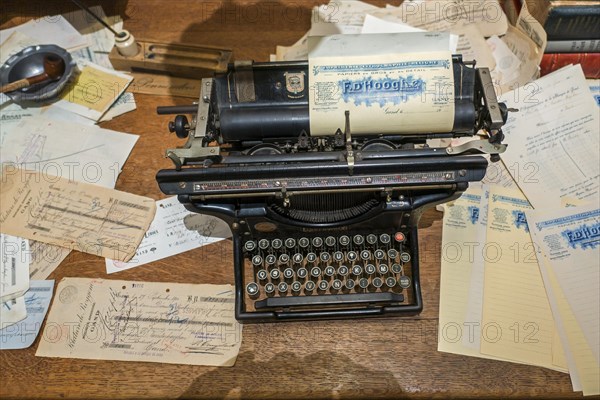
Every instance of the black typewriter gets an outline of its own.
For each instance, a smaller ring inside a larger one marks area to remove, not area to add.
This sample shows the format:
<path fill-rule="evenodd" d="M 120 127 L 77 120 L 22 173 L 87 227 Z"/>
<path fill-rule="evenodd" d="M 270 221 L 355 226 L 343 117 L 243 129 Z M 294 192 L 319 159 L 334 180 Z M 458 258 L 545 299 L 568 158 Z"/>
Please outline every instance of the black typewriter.
<path fill-rule="evenodd" d="M 488 163 L 485 153 L 495 162 L 505 149 L 501 129 L 509 112 L 496 98 L 488 70 L 463 61 L 460 56 L 454 56 L 455 115 L 453 131 L 440 133 L 352 135 L 352 115 L 345 111 L 345 125 L 328 136 L 315 137 L 310 135 L 308 62 L 237 63 L 230 65 L 228 71 L 203 81 L 198 103 L 190 106 L 160 107 L 159 114 L 178 114 L 168 129 L 187 141 L 183 147 L 166 151 L 174 163 L 174 169 L 158 171 L 157 180 L 163 193 L 175 195 L 191 211 L 215 216 L 227 222 L 232 229 L 236 296 L 236 318 L 243 322 L 401 315 L 416 315 L 422 310 L 417 225 L 425 208 L 458 198 L 471 181 L 479 181 L 484 177 Z M 481 138 L 456 147 L 428 147 L 427 139 L 445 139 L 476 135 Z"/>

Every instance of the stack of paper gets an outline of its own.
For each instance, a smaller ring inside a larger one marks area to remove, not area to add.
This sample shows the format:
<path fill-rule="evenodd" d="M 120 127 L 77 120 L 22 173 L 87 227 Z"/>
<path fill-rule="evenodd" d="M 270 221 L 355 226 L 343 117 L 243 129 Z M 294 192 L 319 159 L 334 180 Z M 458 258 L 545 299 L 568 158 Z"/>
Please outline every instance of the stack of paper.
<path fill-rule="evenodd" d="M 520 89 L 502 97 L 509 107 L 519 108 L 519 112 L 511 114 L 504 130 L 509 148 L 496 172 L 511 174 L 510 185 L 505 178 L 495 184 L 473 187 L 459 199 L 445 207 L 443 237 L 440 306 L 439 351 L 531 364 L 569 372 L 575 390 L 588 395 L 600 393 L 600 197 L 599 129 L 600 110 L 595 104 L 580 67 L 571 65 L 532 83 L 530 93 Z"/>

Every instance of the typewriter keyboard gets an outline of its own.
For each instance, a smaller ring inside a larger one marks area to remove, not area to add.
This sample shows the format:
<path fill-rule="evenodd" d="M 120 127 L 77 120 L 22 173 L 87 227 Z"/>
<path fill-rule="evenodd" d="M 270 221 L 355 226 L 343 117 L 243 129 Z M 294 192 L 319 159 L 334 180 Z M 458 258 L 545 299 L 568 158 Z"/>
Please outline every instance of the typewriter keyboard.
<path fill-rule="evenodd" d="M 411 267 L 411 252 L 406 234 L 402 232 L 331 236 L 306 236 L 248 240 L 243 243 L 245 263 L 245 289 L 246 303 L 256 310 L 301 307 L 342 307 L 350 305 L 377 303 L 411 304 L 412 298 L 413 277 Z"/>

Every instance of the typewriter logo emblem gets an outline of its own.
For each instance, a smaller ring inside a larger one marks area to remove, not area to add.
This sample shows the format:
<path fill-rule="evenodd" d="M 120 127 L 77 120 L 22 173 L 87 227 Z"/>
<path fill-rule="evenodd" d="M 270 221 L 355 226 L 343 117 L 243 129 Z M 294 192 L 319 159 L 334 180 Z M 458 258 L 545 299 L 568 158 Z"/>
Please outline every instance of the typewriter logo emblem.
<path fill-rule="evenodd" d="M 286 81 L 286 89 L 288 92 L 288 96 L 292 98 L 299 98 L 304 96 L 303 92 L 305 88 L 305 72 L 299 72 L 293 73 L 287 72 L 284 74 Z"/>

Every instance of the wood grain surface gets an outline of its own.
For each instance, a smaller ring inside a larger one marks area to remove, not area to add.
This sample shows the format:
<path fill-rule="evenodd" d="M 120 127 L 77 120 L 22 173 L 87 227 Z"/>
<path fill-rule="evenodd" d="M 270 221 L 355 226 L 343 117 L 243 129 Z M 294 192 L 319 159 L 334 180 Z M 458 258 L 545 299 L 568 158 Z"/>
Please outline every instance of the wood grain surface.
<path fill-rule="evenodd" d="M 572 393 L 569 375 L 545 369 L 437 352 L 441 214 L 431 209 L 424 216 L 420 231 L 421 277 L 425 308 L 419 317 L 410 318 L 245 325 L 243 331 L 243 343 L 235 367 L 224 368 L 127 362 L 37 358 L 34 354 L 41 336 L 30 349 L 0 352 L 0 398 L 177 398 L 381 398 L 422 397 L 499 398 L 532 396 L 550 398 L 579 397 L 580 393 Z M 311 7 L 319 1 L 276 1 L 248 2 L 140 0 L 97 1 L 87 0 L 88 5 L 101 4 L 109 15 L 125 15 L 125 27 L 138 38 L 168 42 L 196 43 L 232 48 L 236 59 L 267 60 L 277 44 L 291 45 L 310 27 Z M 140 137 L 118 180 L 117 189 L 157 199 L 164 198 L 154 179 L 158 169 L 171 167 L 171 162 L 163 157 L 166 149 L 183 143 L 166 130 L 169 117 L 155 115 L 158 105 L 189 104 L 190 99 L 136 94 L 137 110 L 105 123 L 103 127 L 136 134 Z M 86 277 L 167 282 L 233 284 L 232 250 L 229 240 L 110 276 L 106 276 L 104 259 L 74 251 L 50 277 L 58 282 L 62 277 Z M 25 1 L 3 0 L 0 17 L 1 29 L 30 19 L 75 9 L 69 1 Z"/>

